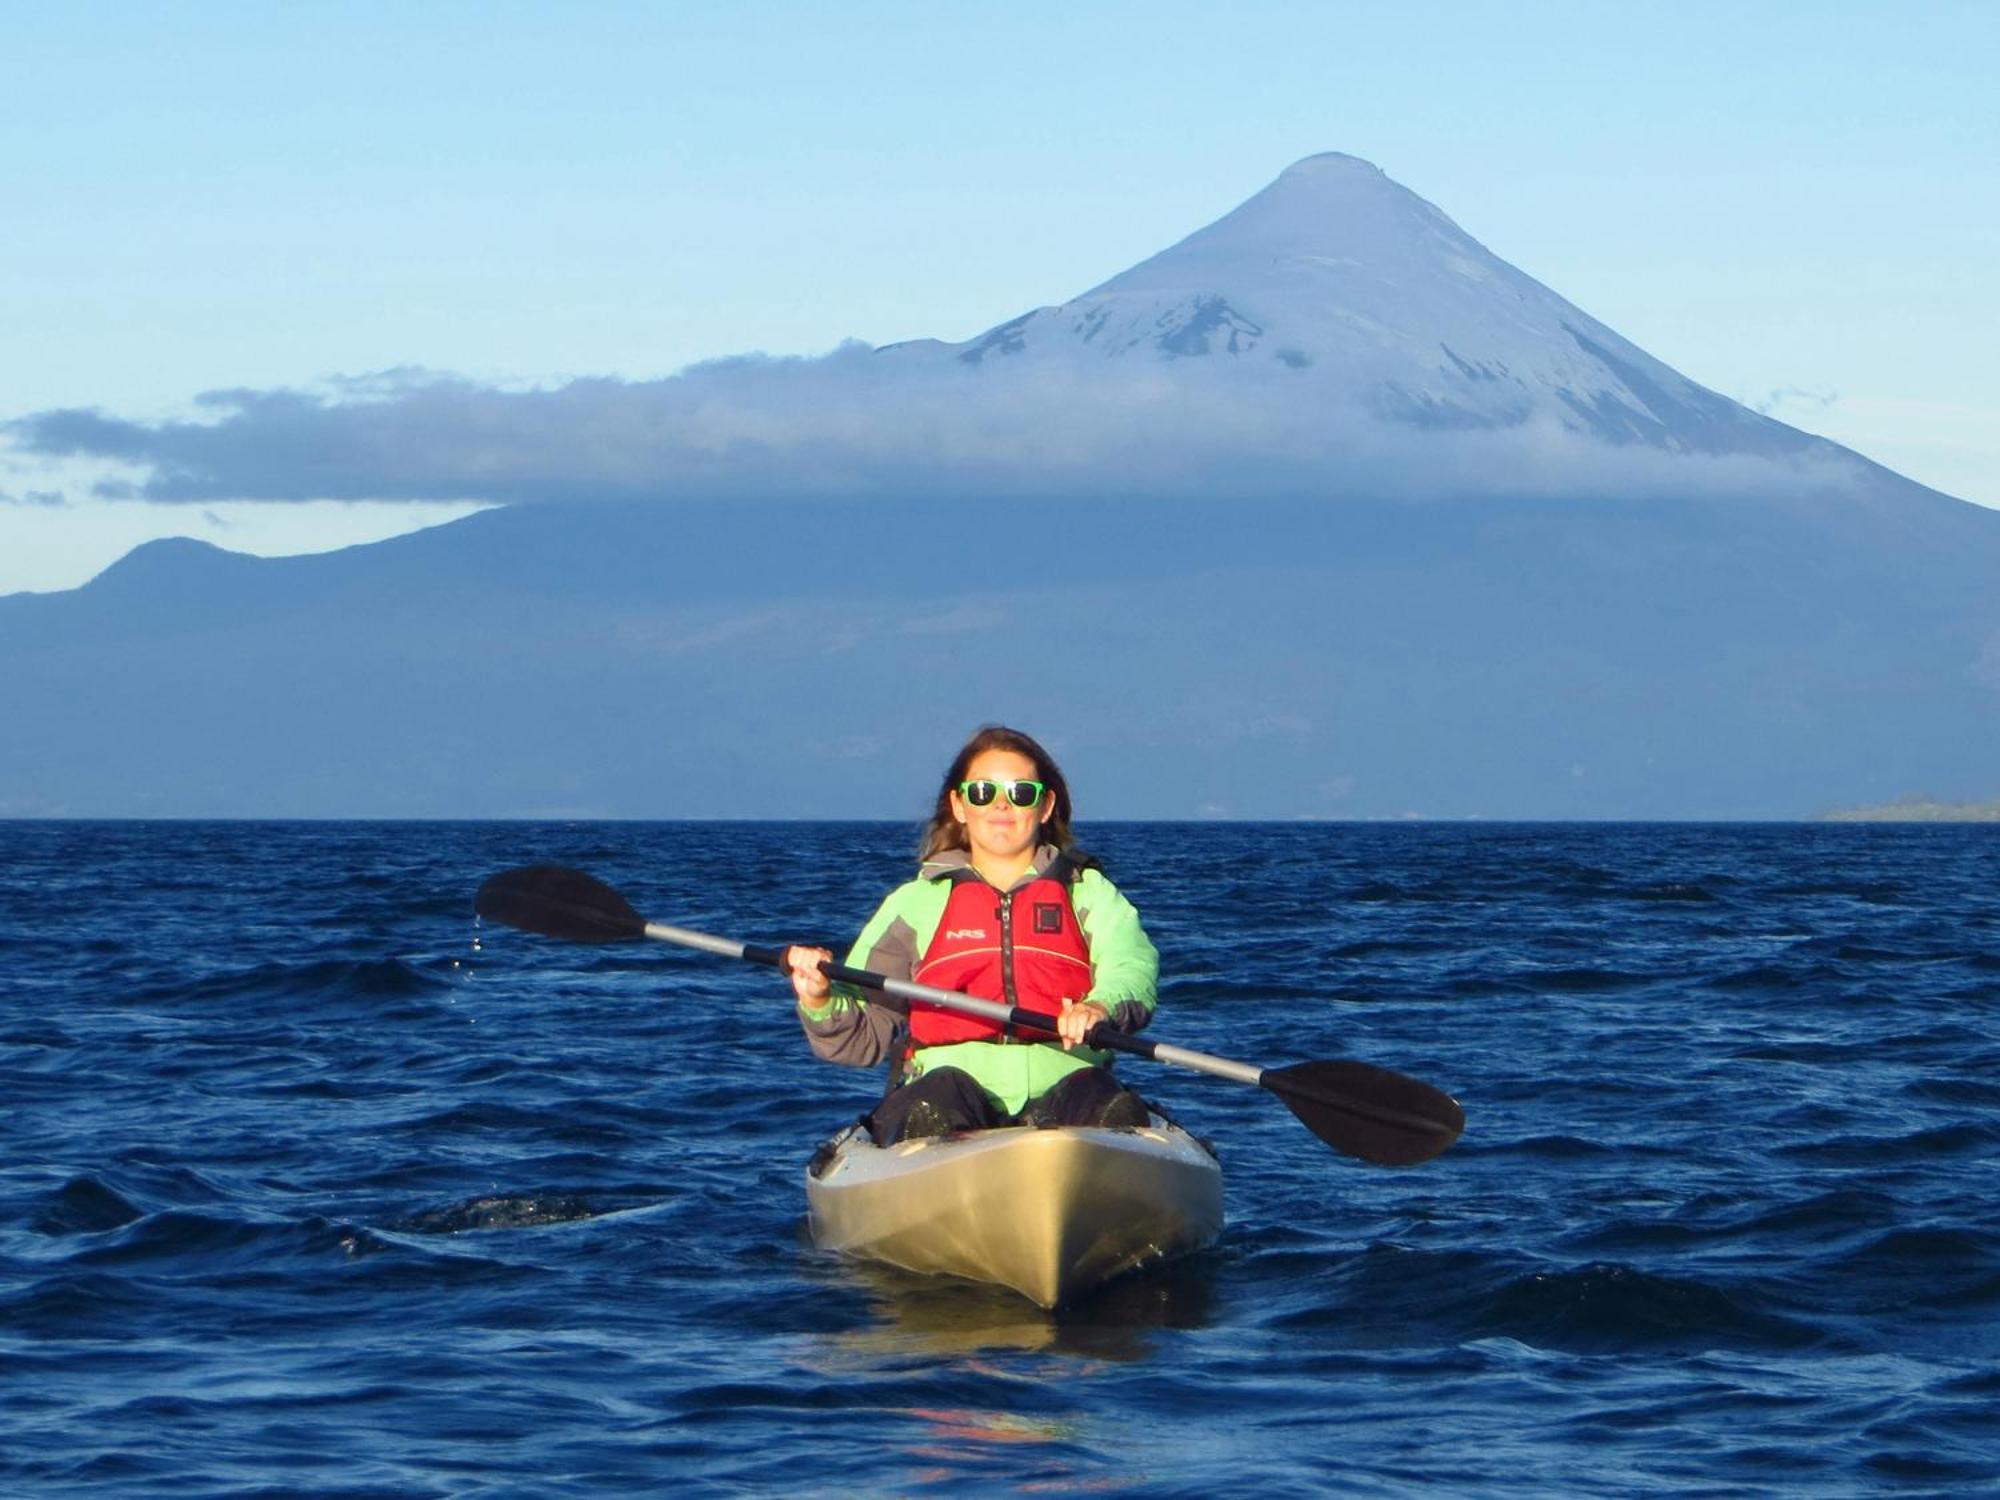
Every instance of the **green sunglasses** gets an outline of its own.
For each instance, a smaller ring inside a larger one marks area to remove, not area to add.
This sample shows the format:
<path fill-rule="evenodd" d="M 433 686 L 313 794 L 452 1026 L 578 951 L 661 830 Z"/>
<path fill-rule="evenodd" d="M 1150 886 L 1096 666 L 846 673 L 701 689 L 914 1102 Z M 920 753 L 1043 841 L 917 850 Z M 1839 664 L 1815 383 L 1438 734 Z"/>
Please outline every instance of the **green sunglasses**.
<path fill-rule="evenodd" d="M 1037 806 L 1045 791 L 1045 784 L 1041 781 L 1021 779 L 1003 782 L 981 779 L 961 782 L 957 789 L 961 797 L 971 806 L 982 807 L 992 804 L 1003 789 L 1009 802 L 1015 807 L 1028 808 Z"/>

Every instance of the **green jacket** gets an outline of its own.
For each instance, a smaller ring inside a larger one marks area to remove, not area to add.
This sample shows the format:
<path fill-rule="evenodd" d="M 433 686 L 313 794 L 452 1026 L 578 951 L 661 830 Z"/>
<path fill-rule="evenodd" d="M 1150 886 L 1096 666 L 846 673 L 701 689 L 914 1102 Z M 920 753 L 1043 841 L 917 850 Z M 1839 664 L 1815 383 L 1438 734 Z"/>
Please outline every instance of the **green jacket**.
<path fill-rule="evenodd" d="M 1086 869 L 1070 885 L 1071 902 L 1090 951 L 1092 982 L 1088 994 L 1072 997 L 1103 1005 L 1114 1028 L 1131 1033 L 1148 1024 L 1156 1003 L 1158 956 L 1131 903 L 1096 869 Z M 970 863 L 965 850 L 947 850 L 925 862 L 916 878 L 893 890 L 866 925 L 847 957 L 848 965 L 907 980 L 931 943 L 950 893 L 949 873 Z M 918 1049 L 911 1057 L 907 1078 L 947 1065 L 969 1073 L 1007 1114 L 1018 1114 L 1029 1101 L 1078 1068 L 1109 1064 L 1110 1054 L 1082 1047 L 1066 1053 L 1056 1044 L 1018 1044 L 972 1041 Z M 904 1044 L 904 1017 L 882 1005 L 873 1005 L 854 987 L 837 983 L 822 1006 L 798 1006 L 801 1023 L 818 1057 L 858 1068 L 877 1065 L 898 1055 Z M 1047 869 L 1059 851 L 1043 845 L 1022 885 Z"/>

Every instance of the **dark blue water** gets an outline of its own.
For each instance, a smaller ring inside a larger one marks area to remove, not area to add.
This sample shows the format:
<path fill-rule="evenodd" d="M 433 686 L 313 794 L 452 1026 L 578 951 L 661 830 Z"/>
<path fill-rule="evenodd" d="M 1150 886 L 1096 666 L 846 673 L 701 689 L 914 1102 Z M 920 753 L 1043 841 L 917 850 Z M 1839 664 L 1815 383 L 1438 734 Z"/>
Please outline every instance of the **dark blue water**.
<path fill-rule="evenodd" d="M 1160 941 L 1168 976 L 1156 1036 L 1263 1064 L 1350 1055 L 1412 1073 L 1457 1093 L 1470 1117 L 1465 1140 L 1427 1167 L 1391 1172 L 1334 1156 L 1261 1091 L 1131 1062 L 1125 1071 L 1223 1150 L 1231 1222 L 1215 1250 L 1052 1319 L 1002 1293 L 868 1269 L 821 1255 L 803 1237 L 802 1167 L 816 1139 L 870 1101 L 874 1078 L 812 1062 L 772 976 L 663 947 L 577 948 L 472 924 L 469 896 L 487 873 L 541 859 L 594 869 L 651 916 L 749 939 L 844 937 L 906 868 L 910 828 L 821 825 L 12 824 L 0 832 L 0 1493 L 164 1495 L 584 1496 L 633 1491 L 837 1494 L 979 1490 L 1180 1495 L 1937 1494 L 2000 1491 L 2000 829 L 1940 827 L 1107 826 L 1085 830 Z"/>

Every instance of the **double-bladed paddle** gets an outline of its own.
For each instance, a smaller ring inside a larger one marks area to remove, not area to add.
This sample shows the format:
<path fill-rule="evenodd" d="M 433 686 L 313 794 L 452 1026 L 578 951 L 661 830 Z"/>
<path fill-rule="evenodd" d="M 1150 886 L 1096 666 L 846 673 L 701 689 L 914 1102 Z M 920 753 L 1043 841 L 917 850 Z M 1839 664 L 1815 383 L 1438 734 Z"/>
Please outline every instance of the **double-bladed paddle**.
<path fill-rule="evenodd" d="M 1459 1103 L 1435 1088 L 1395 1072 L 1348 1060 L 1319 1060 L 1268 1069 L 1123 1033 L 1100 1023 L 1087 1036 L 1087 1044 L 1262 1087 L 1279 1098 L 1319 1138 L 1340 1152 L 1381 1165 L 1409 1165 L 1426 1161 L 1449 1147 L 1463 1131 L 1464 1115 Z M 789 971 L 788 947 L 757 946 L 644 919 L 614 889 L 580 870 L 545 865 L 514 869 L 491 877 L 479 888 L 474 902 L 477 915 L 534 933 L 569 941 L 595 943 L 651 939 Z M 1011 1026 L 1055 1031 L 1056 1017 L 827 961 L 817 967 L 827 976 L 904 1002 L 919 1001 Z"/>

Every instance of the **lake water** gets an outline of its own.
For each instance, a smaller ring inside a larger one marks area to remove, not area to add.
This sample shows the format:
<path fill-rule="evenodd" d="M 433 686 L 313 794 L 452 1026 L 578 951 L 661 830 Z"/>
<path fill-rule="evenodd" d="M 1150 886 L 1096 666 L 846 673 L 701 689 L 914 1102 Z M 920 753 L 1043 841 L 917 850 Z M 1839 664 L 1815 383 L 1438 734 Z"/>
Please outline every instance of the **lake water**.
<path fill-rule="evenodd" d="M 873 1100 L 876 1077 L 813 1062 L 771 973 L 654 945 L 580 948 L 474 924 L 469 901 L 485 875 L 531 861 L 577 864 L 614 883 L 646 915 L 743 939 L 845 939 L 909 866 L 913 827 L 872 824 L 160 824 L 0 822 L 0 1492 L 62 1495 L 590 1496 L 626 1492 L 836 1495 L 893 1493 L 1963 1495 L 2000 1486 L 2000 828 L 1940 826 L 1096 825 L 1080 831 L 1144 914 L 1164 958 L 1158 1038 L 1264 1064 L 1346 1055 L 1414 1074 L 1457 1095 L 1470 1123 L 1453 1150 L 1414 1170 L 1369 1168 L 1331 1153 L 1264 1092 L 1132 1060 L 1121 1071 L 1222 1151 L 1230 1222 L 1215 1249 L 1051 1317 L 998 1290 L 923 1280 L 830 1258 L 804 1237 L 803 1167 L 816 1142 Z"/>

